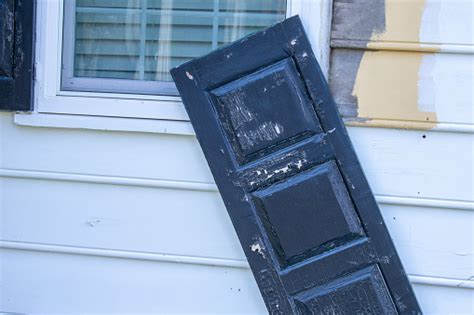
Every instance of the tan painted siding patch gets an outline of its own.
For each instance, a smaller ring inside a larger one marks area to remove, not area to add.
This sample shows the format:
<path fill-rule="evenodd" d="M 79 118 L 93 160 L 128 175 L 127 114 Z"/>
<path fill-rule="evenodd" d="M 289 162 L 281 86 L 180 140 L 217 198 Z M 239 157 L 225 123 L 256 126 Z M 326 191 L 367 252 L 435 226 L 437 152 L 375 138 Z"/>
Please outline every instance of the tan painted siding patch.
<path fill-rule="evenodd" d="M 373 2 L 365 1 L 347 3 L 341 0 L 335 0 L 335 19 L 332 32 L 332 46 L 338 48 L 333 51 L 330 80 L 330 85 L 342 115 L 350 118 L 351 124 L 360 124 L 398 128 L 403 125 L 414 129 L 430 129 L 436 126 L 438 121 L 434 100 L 427 94 L 426 85 L 430 85 L 430 71 L 435 65 L 430 63 L 431 68 L 427 68 L 426 57 L 440 49 L 436 45 L 424 46 L 420 44 L 420 35 L 423 15 L 426 8 L 426 0 L 389 0 Z M 360 11 L 369 14 L 377 23 L 369 23 L 367 18 L 361 21 L 351 13 Z M 381 27 L 380 22 L 385 23 Z"/>
<path fill-rule="evenodd" d="M 408 52 L 382 51 L 367 51 L 362 58 L 357 75 L 356 81 L 354 86 L 353 95 L 357 97 L 358 103 L 358 109 L 357 116 L 365 118 L 378 119 L 406 120 L 411 121 L 426 121 L 433 125 L 436 121 L 436 112 L 422 112 L 418 106 L 419 93 L 418 91 L 419 71 L 423 55 L 422 53 Z M 433 127 L 427 124 L 427 128 Z"/>
<path fill-rule="evenodd" d="M 352 95 L 356 97 L 358 102 L 358 111 L 357 116 L 361 118 L 427 122 L 418 126 L 428 130 L 436 125 L 437 117 L 435 111 L 424 111 L 419 108 L 419 75 L 423 54 L 418 52 L 380 51 L 366 51 L 363 56 L 359 67 Z M 371 41 L 382 41 L 390 39 L 407 38 L 415 43 L 420 43 L 419 36 L 422 16 L 425 5 L 425 0 L 413 0 L 400 6 L 400 1 L 389 0 L 385 2 L 385 14 L 386 28 L 383 33 L 374 32 Z M 369 41 L 366 48 L 372 48 Z"/>

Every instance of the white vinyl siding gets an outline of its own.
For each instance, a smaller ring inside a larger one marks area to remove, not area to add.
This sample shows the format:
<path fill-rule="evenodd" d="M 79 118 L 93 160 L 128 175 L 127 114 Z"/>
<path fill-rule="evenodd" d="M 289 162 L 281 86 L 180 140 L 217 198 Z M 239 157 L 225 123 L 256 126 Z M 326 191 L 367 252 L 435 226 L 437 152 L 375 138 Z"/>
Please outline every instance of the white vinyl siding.
<path fill-rule="evenodd" d="M 79 103 L 78 96 L 56 96 L 57 85 L 44 85 L 44 74 L 53 76 L 50 81 L 55 83 L 57 47 L 57 1 L 39 0 L 40 9 L 46 5 L 50 11 L 39 10 L 45 28 L 40 30 L 40 58 L 35 61 L 41 71 L 37 84 L 48 89 L 50 94 L 42 95 L 42 113 L 29 115 L 0 113 L 0 311 L 21 313 L 131 313 L 268 314 L 205 160 L 189 123 L 180 122 L 184 130 L 177 130 L 150 118 L 187 119 L 179 103 L 180 116 L 136 110 L 146 101 L 134 99 L 126 104 L 122 94 L 107 98 L 85 93 Z M 433 82 L 423 82 L 435 91 L 436 110 L 441 123 L 429 130 L 419 130 L 349 126 L 348 130 L 357 154 L 418 299 L 425 314 L 474 314 L 474 308 L 474 164 L 474 148 L 472 90 L 468 84 L 473 75 L 465 76 L 465 70 L 474 63 L 474 45 L 459 30 L 470 31 L 465 27 L 472 5 L 468 0 L 451 1 L 425 0 L 428 23 L 422 22 L 422 34 L 432 34 L 424 42 L 444 43 L 441 52 L 431 53 L 424 74 L 433 77 Z M 311 22 L 320 22 L 327 14 L 320 16 L 303 5 L 299 11 L 318 57 L 323 55 L 324 40 L 319 41 L 320 28 L 310 28 Z M 132 132 L 137 123 L 126 126 L 128 121 L 147 122 L 147 132 Z M 54 119 L 64 119 L 66 129 L 54 128 Z M 51 115 L 50 126 L 41 122 L 41 116 Z M 300 1 L 318 7 L 327 1 Z M 163 105 L 154 99 L 148 101 L 153 108 Z M 110 117 L 94 117 L 95 127 L 86 115 Z M 464 69 L 461 77 L 456 75 L 456 69 Z"/>

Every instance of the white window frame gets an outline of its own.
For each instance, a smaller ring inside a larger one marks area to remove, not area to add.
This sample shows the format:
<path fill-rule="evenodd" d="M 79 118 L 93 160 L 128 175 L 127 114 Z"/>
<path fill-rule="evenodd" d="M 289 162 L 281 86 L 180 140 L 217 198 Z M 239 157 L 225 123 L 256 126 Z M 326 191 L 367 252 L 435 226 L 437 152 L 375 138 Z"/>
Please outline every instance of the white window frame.
<path fill-rule="evenodd" d="M 179 97 L 173 96 L 90 92 L 61 90 L 61 71 L 63 28 L 64 0 L 38 0 L 37 5 L 37 32 L 35 68 L 35 110 L 33 115 L 16 115 L 15 122 L 19 124 L 40 126 L 42 121 L 50 121 L 45 125 L 50 125 L 51 117 L 56 118 L 60 117 L 64 120 L 75 121 L 72 125 L 76 128 L 82 124 L 72 117 L 80 116 L 83 123 L 87 116 L 95 119 L 99 117 L 108 118 L 103 121 L 112 121 L 114 117 L 118 119 L 123 123 L 127 118 L 137 120 L 158 120 L 184 122 L 189 120 Z M 329 37 L 332 6 L 332 0 L 287 0 L 287 17 L 298 14 L 302 20 L 313 48 L 326 75 L 329 63 Z M 114 123 L 117 129 L 118 121 Z M 134 129 L 129 126 L 126 130 Z M 85 125 L 91 125 L 86 121 Z"/>

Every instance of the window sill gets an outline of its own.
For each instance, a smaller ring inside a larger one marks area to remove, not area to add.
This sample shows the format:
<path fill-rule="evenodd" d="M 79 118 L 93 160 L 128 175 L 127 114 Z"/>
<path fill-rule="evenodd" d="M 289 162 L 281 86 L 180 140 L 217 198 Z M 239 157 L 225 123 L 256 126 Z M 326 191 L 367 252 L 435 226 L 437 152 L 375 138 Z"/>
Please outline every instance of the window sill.
<path fill-rule="evenodd" d="M 18 113 L 14 115 L 14 124 L 22 126 L 56 128 L 79 129 L 90 130 L 111 131 L 132 132 L 153 133 L 179 135 L 194 136 L 194 131 L 190 123 L 186 121 L 130 118 L 77 115 L 51 114 L 33 113 L 29 114 L 23 113 Z"/>
<path fill-rule="evenodd" d="M 14 115 L 14 123 L 20 126 L 73 129 L 109 131 L 151 133 L 190 136 L 194 136 L 195 134 L 190 122 L 186 121 L 150 119 L 97 116 L 82 115 L 62 114 L 24 113 L 18 113 Z M 453 132 L 474 133 L 474 126 L 465 124 L 437 123 L 438 125 L 426 127 L 425 124 L 419 122 L 380 120 L 372 120 L 364 122 L 355 121 L 351 118 L 344 118 L 344 122 L 347 127 L 367 127 L 417 130 L 426 130 L 443 132 Z"/>

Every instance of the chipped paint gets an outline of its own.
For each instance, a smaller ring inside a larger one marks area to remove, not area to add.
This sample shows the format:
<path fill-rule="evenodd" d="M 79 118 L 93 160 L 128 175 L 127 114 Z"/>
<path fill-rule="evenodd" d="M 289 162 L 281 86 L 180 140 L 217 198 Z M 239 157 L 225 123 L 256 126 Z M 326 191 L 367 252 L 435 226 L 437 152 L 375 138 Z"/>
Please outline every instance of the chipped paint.
<path fill-rule="evenodd" d="M 287 165 L 281 168 L 277 169 L 271 174 L 267 175 L 267 179 L 268 179 L 280 173 L 286 173 L 290 171 L 290 164 Z"/>
<path fill-rule="evenodd" d="M 283 132 L 283 129 L 281 125 L 277 124 L 276 123 L 274 127 L 277 134 L 279 134 Z"/>
<path fill-rule="evenodd" d="M 243 149 L 247 149 L 251 148 L 256 144 L 262 141 L 271 141 L 277 139 L 284 129 L 282 125 L 271 121 L 269 122 L 264 122 L 259 125 L 253 130 L 241 130 L 237 132 L 237 136 L 239 139 Z"/>
<path fill-rule="evenodd" d="M 357 117 L 367 119 L 379 119 L 413 121 L 422 121 L 422 129 L 430 129 L 436 126 L 437 116 L 434 108 L 420 108 L 419 75 L 422 63 L 423 53 L 417 52 L 377 51 L 366 51 L 360 63 L 352 93 L 357 99 L 358 106 L 357 111 Z M 416 0 L 404 5 L 392 0 L 386 0 L 385 5 L 385 21 L 386 25 L 384 31 L 374 30 L 370 41 L 387 41 L 399 38 L 408 38 L 418 44 L 421 25 L 421 20 L 425 4 L 425 0 Z M 372 48 L 372 43 L 368 42 L 367 48 Z M 409 4 L 409 11 L 405 6 Z M 360 121 L 361 125 L 366 122 Z"/>
<path fill-rule="evenodd" d="M 233 127 L 236 129 L 247 123 L 252 121 L 255 117 L 254 113 L 251 112 L 245 105 L 244 99 L 245 95 L 241 89 L 240 89 L 235 92 L 225 97 L 229 99 L 225 102 L 232 105 L 229 106 L 230 116 L 229 114 Z"/>
<path fill-rule="evenodd" d="M 250 248 L 252 252 L 255 252 L 262 256 L 262 258 L 265 258 L 265 253 L 263 251 L 263 247 L 258 241 L 251 245 L 250 244 Z"/>
<path fill-rule="evenodd" d="M 264 163 L 259 167 L 243 173 L 241 178 L 233 183 L 236 185 L 241 185 L 242 181 L 250 180 L 247 186 L 254 188 L 269 180 L 277 180 L 286 174 L 291 174 L 296 170 L 306 169 L 309 164 L 307 157 L 307 153 L 304 151 L 291 151 L 287 153 L 270 160 Z"/>
<path fill-rule="evenodd" d="M 269 179 L 276 175 L 280 174 L 280 173 L 284 174 L 287 173 L 296 167 L 297 169 L 301 169 L 307 162 L 307 160 L 305 159 L 300 159 L 295 162 L 291 162 L 282 167 L 279 168 L 269 173 L 265 168 L 264 172 L 266 176 L 267 174 L 266 179 Z"/>
<path fill-rule="evenodd" d="M 318 86 L 311 94 L 316 95 L 314 104 L 310 104 L 321 123 L 315 126 L 307 122 L 313 115 L 305 111 L 286 111 L 289 105 L 307 106 L 308 100 L 304 92 L 301 100 L 283 91 L 271 91 L 270 84 L 277 85 L 278 78 L 270 75 L 276 71 L 289 80 L 302 80 L 280 66 L 283 62 L 274 60 L 274 55 L 262 55 L 266 48 L 281 47 L 286 51 L 292 51 L 281 38 L 298 38 L 295 33 L 302 33 L 297 45 L 310 52 L 309 42 L 304 35 L 301 23 L 296 16 L 272 28 L 269 40 L 261 41 L 261 33 L 256 34 L 257 41 L 250 39 L 247 45 L 231 44 L 205 57 L 204 62 L 194 61 L 180 68 L 194 66 L 197 84 L 187 79 L 179 68 L 171 73 L 182 93 L 182 98 L 196 131 L 199 141 L 235 227 L 270 314 L 292 314 L 299 311 L 296 300 L 309 305 L 307 313 L 323 314 L 325 304 L 333 305 L 335 312 L 360 313 L 367 310 L 375 314 L 397 312 L 390 295 L 392 290 L 402 294 L 411 311 L 418 313 L 418 306 L 407 279 L 397 272 L 403 269 L 398 258 L 384 267 L 384 274 L 374 265 L 367 266 L 371 252 L 376 257 L 396 252 L 384 226 L 376 226 L 382 219 L 374 198 L 365 180 L 361 169 L 329 93 L 321 72 L 307 78 L 309 88 Z M 259 132 L 262 125 L 270 132 L 278 133 L 274 123 L 281 123 L 286 129 L 276 141 L 261 141 L 248 150 L 239 150 L 242 142 L 237 133 L 245 131 Z M 247 108 L 242 119 L 251 119 L 245 115 L 250 113 L 254 117 L 239 128 L 234 128 L 229 112 L 231 107 L 240 105 L 225 98 L 240 89 L 246 92 L 243 96 Z M 208 92 L 218 83 L 208 78 L 215 76 L 222 79 L 242 75 L 244 67 L 251 69 L 266 67 L 267 71 L 258 71 L 211 91 L 214 103 L 209 105 Z M 305 268 L 305 260 L 329 253 L 336 247 L 342 258 L 334 263 L 318 262 L 317 268 Z M 250 51 L 249 58 L 241 58 L 248 63 L 236 63 L 234 69 L 222 68 L 220 62 L 230 50 L 243 57 Z M 336 292 L 326 302 L 310 304 L 305 302 L 320 293 L 325 294 L 329 290 Z M 342 276 L 338 270 L 348 270 L 345 260 L 360 261 Z M 347 192 L 346 178 L 351 178 L 356 191 Z M 215 150 L 226 146 L 226 156 L 215 155 Z M 359 200 L 364 200 L 360 209 L 362 222 L 355 209 Z M 316 62 L 315 54 L 309 53 L 309 66 Z M 321 132 L 322 127 L 326 130 L 338 128 L 332 135 Z M 222 166 L 226 171 L 233 170 L 235 175 L 222 174 Z M 359 296 L 365 299 L 363 303 L 352 303 Z M 260 91 L 268 87 L 271 98 Z M 247 194 L 252 201 L 246 203 L 241 201 Z M 336 160 L 344 160 L 345 166 L 341 167 Z M 212 110 L 202 110 L 203 106 L 211 106 Z M 209 124 L 209 119 L 217 120 L 217 124 Z M 281 272 L 292 269 L 291 274 Z M 397 286 L 387 286 L 395 281 Z M 304 89 L 299 83 L 295 88 Z M 305 128 L 290 128 L 301 125 Z M 356 252 L 348 249 L 356 247 Z M 297 58 L 296 65 L 301 66 Z M 324 231 L 318 234 L 313 231 Z"/>
<path fill-rule="evenodd" d="M 298 160 L 295 164 L 295 166 L 299 169 L 301 169 L 303 166 L 306 161 L 307 163 L 307 160 Z"/>

